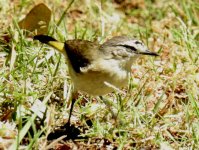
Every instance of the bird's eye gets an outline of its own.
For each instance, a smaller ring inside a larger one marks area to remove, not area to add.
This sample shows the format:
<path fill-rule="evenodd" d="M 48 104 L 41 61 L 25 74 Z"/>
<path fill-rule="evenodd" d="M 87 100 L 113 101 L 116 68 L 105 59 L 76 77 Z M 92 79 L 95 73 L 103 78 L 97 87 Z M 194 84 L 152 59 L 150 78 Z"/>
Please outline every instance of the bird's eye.
<path fill-rule="evenodd" d="M 139 41 L 135 41 L 135 44 L 139 44 L 144 45 Z"/>

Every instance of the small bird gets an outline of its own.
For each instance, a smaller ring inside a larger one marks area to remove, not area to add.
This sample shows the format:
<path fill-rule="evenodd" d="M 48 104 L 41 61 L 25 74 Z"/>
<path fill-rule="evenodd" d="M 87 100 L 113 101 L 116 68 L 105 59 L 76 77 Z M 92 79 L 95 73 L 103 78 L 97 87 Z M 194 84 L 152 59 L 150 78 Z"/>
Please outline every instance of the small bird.
<path fill-rule="evenodd" d="M 158 54 L 154 52 L 149 51 L 147 47 L 139 40 L 125 36 L 117 36 L 112 38 L 101 44 L 98 43 L 80 39 L 68 40 L 64 42 L 60 42 L 49 36 L 45 35 L 36 35 L 33 40 L 38 40 L 42 43 L 48 44 L 53 47 L 64 55 L 69 69 L 69 74 L 71 78 L 74 89 L 74 93 L 81 91 L 94 96 L 101 96 L 114 91 L 113 87 L 120 88 L 124 87 L 128 84 L 128 80 L 131 71 L 131 67 L 133 63 L 139 56 L 144 55 L 158 56 Z M 76 100 L 73 98 L 71 105 L 69 117 L 68 121 L 70 124 L 70 119 L 72 112 L 73 106 Z"/>

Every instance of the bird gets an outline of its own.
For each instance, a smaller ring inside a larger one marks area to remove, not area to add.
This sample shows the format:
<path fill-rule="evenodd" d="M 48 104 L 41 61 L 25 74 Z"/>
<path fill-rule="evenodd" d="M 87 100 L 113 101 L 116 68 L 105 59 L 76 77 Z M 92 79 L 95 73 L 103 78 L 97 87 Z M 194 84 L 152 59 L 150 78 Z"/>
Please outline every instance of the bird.
<path fill-rule="evenodd" d="M 69 75 L 71 79 L 73 87 L 73 93 L 74 97 L 78 91 L 85 93 L 92 96 L 102 96 L 109 93 L 113 92 L 115 90 L 113 87 L 119 88 L 119 89 L 128 85 L 128 80 L 130 76 L 132 63 L 133 64 L 141 55 L 158 56 L 158 53 L 150 51 L 146 45 L 141 41 L 137 39 L 126 36 L 116 36 L 108 40 L 101 44 L 94 42 L 86 40 L 80 39 L 67 40 L 63 42 L 58 41 L 52 37 L 47 35 L 36 35 L 32 38 L 53 47 L 65 56 L 68 67 Z M 70 120 L 72 113 L 73 108 L 76 98 L 72 98 L 72 102 L 70 108 L 68 123 L 70 124 Z"/>

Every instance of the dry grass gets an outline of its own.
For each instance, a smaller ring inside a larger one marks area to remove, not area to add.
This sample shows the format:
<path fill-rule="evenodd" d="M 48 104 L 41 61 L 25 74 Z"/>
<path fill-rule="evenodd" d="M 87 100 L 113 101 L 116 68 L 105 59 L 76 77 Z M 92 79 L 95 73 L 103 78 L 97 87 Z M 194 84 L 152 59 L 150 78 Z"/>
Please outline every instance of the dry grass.
<path fill-rule="evenodd" d="M 159 53 L 160 57 L 154 58 L 144 57 L 138 60 L 132 67 L 132 77 L 128 89 L 124 89 L 126 94 L 120 93 L 116 93 L 105 96 L 109 104 L 108 106 L 98 99 L 87 96 L 80 95 L 76 103 L 72 119 L 73 124 L 80 127 L 84 135 L 90 138 L 73 141 L 65 141 L 61 138 L 54 141 L 47 141 L 46 136 L 58 126 L 67 122 L 68 114 L 68 95 L 70 92 L 70 80 L 66 70 L 67 66 L 63 58 L 51 48 L 37 44 L 30 38 L 26 37 L 16 24 L 38 1 L 0 2 L 0 19 L 1 21 L 0 26 L 3 30 L 0 33 L 0 84 L 0 104 L 1 110 L 0 147 L 5 148 L 13 144 L 13 147 L 21 149 L 56 149 L 60 148 L 95 149 L 199 149 L 199 107 L 198 101 L 199 99 L 199 62 L 198 58 L 199 52 L 199 4 L 197 0 L 184 0 L 180 1 L 170 0 L 145 0 L 125 1 L 118 3 L 111 1 L 96 1 L 86 0 L 82 1 L 76 0 L 69 9 L 68 12 L 61 22 L 60 26 L 56 26 L 62 13 L 67 7 L 70 2 L 51 1 L 45 0 L 45 4 L 52 10 L 53 14 L 52 20 L 50 26 L 50 31 L 55 33 L 53 36 L 60 40 L 78 38 L 82 38 L 94 41 L 95 40 L 102 42 L 106 39 L 113 36 L 125 34 L 131 36 L 135 36 L 145 42 L 151 50 Z M 88 122 L 92 122 L 92 126 L 88 126 Z M 5 39 L 12 37 L 9 42 Z M 113 118 L 113 113 L 116 114 Z"/>

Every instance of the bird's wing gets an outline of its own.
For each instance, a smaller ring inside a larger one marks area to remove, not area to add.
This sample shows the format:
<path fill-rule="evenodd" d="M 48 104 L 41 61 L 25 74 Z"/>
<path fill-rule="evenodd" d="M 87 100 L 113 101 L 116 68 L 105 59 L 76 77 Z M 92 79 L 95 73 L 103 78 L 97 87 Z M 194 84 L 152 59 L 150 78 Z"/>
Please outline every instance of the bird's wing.
<path fill-rule="evenodd" d="M 99 44 L 94 42 L 84 40 L 80 40 L 76 39 L 78 40 L 67 40 L 65 43 L 65 50 L 69 60 L 69 64 L 70 62 L 73 68 L 76 73 L 83 73 L 82 70 L 90 67 L 93 61 L 98 58 L 99 52 Z"/>

